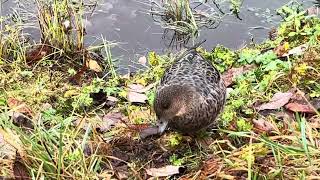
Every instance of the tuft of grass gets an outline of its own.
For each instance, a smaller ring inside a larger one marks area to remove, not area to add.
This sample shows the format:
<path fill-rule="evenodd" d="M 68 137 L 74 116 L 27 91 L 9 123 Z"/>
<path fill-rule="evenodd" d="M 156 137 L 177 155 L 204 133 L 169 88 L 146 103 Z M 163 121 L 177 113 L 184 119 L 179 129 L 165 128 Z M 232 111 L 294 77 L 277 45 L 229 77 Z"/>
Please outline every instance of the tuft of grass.
<path fill-rule="evenodd" d="M 224 13 L 220 6 L 223 2 L 210 1 L 186 0 L 167 0 L 161 1 L 155 0 L 151 0 L 151 8 L 150 13 L 156 23 L 160 25 L 164 30 L 164 38 L 169 38 L 170 41 L 169 46 L 179 45 L 188 43 L 189 40 L 195 40 L 200 34 L 200 30 L 202 27 L 211 28 L 209 29 L 217 28 L 224 16 L 231 14 L 238 14 L 241 4 L 238 0 L 234 0 L 229 3 L 232 4 L 231 13 Z"/>

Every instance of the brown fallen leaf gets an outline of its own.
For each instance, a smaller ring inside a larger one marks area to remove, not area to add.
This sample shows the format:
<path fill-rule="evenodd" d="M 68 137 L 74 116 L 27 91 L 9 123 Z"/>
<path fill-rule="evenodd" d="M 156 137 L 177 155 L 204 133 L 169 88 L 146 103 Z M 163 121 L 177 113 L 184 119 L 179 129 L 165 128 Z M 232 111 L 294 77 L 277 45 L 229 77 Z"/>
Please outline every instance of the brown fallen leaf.
<path fill-rule="evenodd" d="M 207 176 L 211 175 L 211 176 L 215 174 L 219 171 L 220 168 L 222 168 L 222 163 L 220 158 L 218 157 L 213 157 L 205 161 L 205 163 L 203 165 L 201 172 L 201 178 L 199 179 L 206 179 Z"/>
<path fill-rule="evenodd" d="M 268 33 L 269 39 L 273 41 L 276 39 L 278 34 L 276 33 L 278 33 L 276 28 L 274 27 L 272 27 L 270 31 Z"/>
<path fill-rule="evenodd" d="M 309 119 L 308 120 L 310 127 L 319 129 L 320 127 L 320 118 L 318 116 L 314 116 Z"/>
<path fill-rule="evenodd" d="M 139 93 L 131 91 L 129 91 L 127 97 L 129 102 L 134 103 L 145 103 L 147 99 L 147 96 L 144 94 Z"/>
<path fill-rule="evenodd" d="M 22 143 L 19 136 L 15 134 L 15 132 L 8 128 L 0 128 L 0 131 L 1 141 L 4 142 L 5 145 L 9 145 L 7 147 L 9 148 L 6 155 L 7 157 L 8 155 L 11 160 L 10 156 L 9 152 L 11 151 L 11 147 L 15 148 L 14 149 L 12 153 L 15 153 L 10 155 L 12 155 L 11 157 L 16 157 L 16 154 L 19 154 L 19 157 L 23 158 L 27 156 L 24 148 L 23 147 Z M 1 150 L 1 146 L 0 148 Z M 4 150 L 3 148 L 2 150 Z"/>
<path fill-rule="evenodd" d="M 311 101 L 310 103 L 314 106 L 313 107 L 316 109 L 320 109 L 320 98 L 316 98 L 312 100 Z"/>
<path fill-rule="evenodd" d="M 164 177 L 171 176 L 177 174 L 179 174 L 181 171 L 183 167 L 179 166 L 167 165 L 169 166 L 165 166 L 160 168 L 151 168 L 146 170 L 147 174 L 154 177 Z"/>
<path fill-rule="evenodd" d="M 144 93 L 148 91 L 153 88 L 156 84 L 157 83 L 153 83 L 151 84 L 150 84 L 147 86 L 146 87 L 140 84 L 132 84 L 128 85 L 129 91 L 137 92 L 140 93 Z"/>
<path fill-rule="evenodd" d="M 143 123 L 145 124 L 132 124 L 128 125 L 128 128 L 132 130 L 140 132 L 146 129 L 151 127 L 151 125 L 147 123 Z"/>
<path fill-rule="evenodd" d="M 115 173 L 117 177 L 117 179 L 121 180 L 125 180 L 128 179 L 129 176 L 128 167 L 127 165 L 122 165 L 124 166 L 119 166 L 115 168 Z"/>
<path fill-rule="evenodd" d="M 232 68 L 227 71 L 226 72 L 222 74 L 222 79 L 223 79 L 226 86 L 227 87 L 231 85 L 234 81 L 236 77 L 249 71 L 253 69 L 254 67 L 255 69 L 255 65 L 247 65 L 242 67 L 236 68 Z"/>
<path fill-rule="evenodd" d="M 48 56 L 51 52 L 52 54 L 52 47 L 49 46 L 45 44 L 41 44 L 43 45 L 38 45 L 34 46 L 30 49 L 26 51 L 26 61 L 28 65 L 30 65 L 37 62 L 43 58 L 43 57 Z"/>
<path fill-rule="evenodd" d="M 141 139 L 143 139 L 149 136 L 155 135 L 159 134 L 159 130 L 158 126 L 154 126 L 152 127 L 148 127 L 142 130 L 141 131 L 139 134 Z"/>
<path fill-rule="evenodd" d="M 10 99 L 9 97 L 7 103 L 9 107 L 12 111 L 17 112 L 28 115 L 29 116 L 33 116 L 33 113 L 31 109 L 23 102 L 14 98 L 10 97 Z"/>
<path fill-rule="evenodd" d="M 259 119 L 257 120 L 253 119 L 253 121 L 254 127 L 263 132 L 269 133 L 276 130 L 276 129 L 273 124 L 263 119 Z"/>
<path fill-rule="evenodd" d="M 137 92 L 141 92 L 141 90 L 145 87 L 143 85 L 139 84 L 132 84 L 128 85 L 129 90 L 132 91 Z"/>
<path fill-rule="evenodd" d="M 87 119 L 85 118 L 80 119 L 79 117 L 79 119 L 75 119 L 72 123 L 73 126 L 75 127 L 79 127 L 79 125 L 82 129 L 87 130 L 85 129 L 89 128 L 89 124 L 87 123 Z"/>
<path fill-rule="evenodd" d="M 299 46 L 292 49 L 288 51 L 288 53 L 281 54 L 283 55 L 280 57 L 285 57 L 290 55 L 294 55 L 295 56 L 305 54 L 303 53 L 307 50 L 308 46 L 307 44 L 303 44 Z"/>
<path fill-rule="evenodd" d="M 103 133 L 109 130 L 113 127 L 118 123 L 125 121 L 126 118 L 125 118 L 124 114 L 123 114 L 119 112 L 111 112 L 102 117 L 102 121 L 103 122 L 99 123 L 97 128 L 96 129 L 98 132 Z"/>
<path fill-rule="evenodd" d="M 279 92 L 275 94 L 274 95 L 270 101 L 270 102 L 263 104 L 260 105 L 255 108 L 259 111 L 264 110 L 271 110 L 278 109 L 288 103 L 291 98 L 294 95 L 290 92 L 284 93 L 281 92 Z"/>
<path fill-rule="evenodd" d="M 107 96 L 107 101 L 116 102 L 120 101 L 119 100 L 118 98 L 111 96 Z"/>
<path fill-rule="evenodd" d="M 289 110 L 294 112 L 298 112 L 309 113 L 314 114 L 316 113 L 314 109 L 315 108 L 313 108 L 308 104 L 304 104 L 296 102 L 291 102 L 293 103 L 288 103 L 286 106 L 285 104 L 285 108 Z"/>
<path fill-rule="evenodd" d="M 113 176 L 113 175 L 115 173 L 110 170 L 106 170 L 102 172 L 98 175 L 99 180 L 100 179 L 111 180 Z"/>
<path fill-rule="evenodd" d="M 102 69 L 98 63 L 98 62 L 92 59 L 89 59 L 87 62 L 87 67 L 92 70 L 96 72 L 102 72 Z"/>
<path fill-rule="evenodd" d="M 30 176 L 27 168 L 20 158 L 19 159 L 18 155 L 14 163 L 13 168 L 13 172 L 16 180 L 24 180 L 31 179 L 31 176 Z"/>
<path fill-rule="evenodd" d="M 16 157 L 16 149 L 8 143 L 5 141 L 4 137 L 0 132 L 0 157 L 2 157 L 2 159 L 10 160 L 13 161 Z"/>
<path fill-rule="evenodd" d="M 284 120 L 293 120 L 294 118 L 294 113 L 293 113 L 290 111 L 285 111 L 283 112 L 278 112 L 274 113 L 274 116 L 279 119 Z"/>
<path fill-rule="evenodd" d="M 282 43 L 273 50 L 274 52 L 277 56 L 278 57 L 283 57 L 283 53 L 284 54 L 288 52 L 289 44 L 288 42 L 284 42 Z"/>
<path fill-rule="evenodd" d="M 86 72 L 88 68 L 85 63 L 84 65 L 83 63 L 83 65 L 79 71 L 78 69 L 78 72 L 76 74 L 69 78 L 69 81 L 73 84 L 77 85 L 81 85 L 81 79 L 85 72 Z"/>
<path fill-rule="evenodd" d="M 307 9 L 307 14 L 310 15 L 314 15 L 318 16 L 320 13 L 320 8 L 315 6 L 313 6 L 308 8 Z"/>
<path fill-rule="evenodd" d="M 18 112 L 10 111 L 7 113 L 9 114 L 7 115 L 11 117 L 11 119 L 16 126 L 18 126 L 28 129 L 33 129 L 34 127 L 33 122 L 27 117 L 23 114 Z"/>

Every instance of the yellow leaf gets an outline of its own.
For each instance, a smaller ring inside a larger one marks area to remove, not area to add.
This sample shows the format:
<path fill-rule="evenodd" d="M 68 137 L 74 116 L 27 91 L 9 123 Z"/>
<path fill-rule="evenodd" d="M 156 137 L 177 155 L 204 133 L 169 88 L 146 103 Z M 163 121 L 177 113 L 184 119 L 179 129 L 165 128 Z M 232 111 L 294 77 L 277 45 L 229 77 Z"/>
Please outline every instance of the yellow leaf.
<path fill-rule="evenodd" d="M 121 91 L 120 93 L 119 91 L 119 96 L 125 98 L 127 97 L 127 92 L 125 91 Z"/>
<path fill-rule="evenodd" d="M 149 59 L 148 57 L 149 61 L 149 64 L 153 66 L 155 66 L 159 64 L 158 59 L 155 52 L 154 53 L 153 51 L 149 53 Z"/>
<path fill-rule="evenodd" d="M 136 83 L 140 84 L 144 86 L 148 85 L 147 84 L 146 80 L 144 79 L 139 79 L 135 81 L 137 82 Z"/>
<path fill-rule="evenodd" d="M 285 42 L 284 45 L 284 49 L 285 51 L 289 50 L 290 47 L 288 42 Z"/>
<path fill-rule="evenodd" d="M 303 75 L 305 75 L 308 68 L 308 65 L 305 63 L 303 63 L 298 66 L 294 68 L 298 74 Z"/>
<path fill-rule="evenodd" d="M 89 68 L 90 69 L 96 72 L 102 72 L 102 69 L 97 62 L 97 61 L 90 59 L 89 60 L 87 65 Z"/>
<path fill-rule="evenodd" d="M 67 98 L 72 96 L 80 94 L 77 92 L 79 91 L 73 90 L 69 90 L 65 92 L 64 97 Z"/>
<path fill-rule="evenodd" d="M 21 158 L 25 158 L 26 156 L 26 154 L 19 136 L 12 131 L 12 130 L 8 128 L 4 129 L 0 128 L 0 136 L 2 136 L 3 140 L 7 143 L 15 148 L 20 155 Z"/>

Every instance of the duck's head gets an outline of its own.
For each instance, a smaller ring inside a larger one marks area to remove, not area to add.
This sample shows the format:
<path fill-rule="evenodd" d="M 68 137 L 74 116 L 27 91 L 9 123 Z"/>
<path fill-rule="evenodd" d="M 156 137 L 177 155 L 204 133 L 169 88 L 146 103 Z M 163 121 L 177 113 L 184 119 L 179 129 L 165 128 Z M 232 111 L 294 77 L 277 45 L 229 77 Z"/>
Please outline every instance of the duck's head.
<path fill-rule="evenodd" d="M 159 133 L 163 133 L 165 130 L 177 117 L 182 116 L 187 112 L 189 107 L 190 103 L 189 103 L 192 98 L 193 93 L 192 93 L 190 89 L 184 86 L 178 85 L 173 85 L 171 86 L 165 87 L 163 88 L 157 93 L 154 104 L 154 109 L 156 113 L 158 119 L 157 124 L 159 128 Z"/>

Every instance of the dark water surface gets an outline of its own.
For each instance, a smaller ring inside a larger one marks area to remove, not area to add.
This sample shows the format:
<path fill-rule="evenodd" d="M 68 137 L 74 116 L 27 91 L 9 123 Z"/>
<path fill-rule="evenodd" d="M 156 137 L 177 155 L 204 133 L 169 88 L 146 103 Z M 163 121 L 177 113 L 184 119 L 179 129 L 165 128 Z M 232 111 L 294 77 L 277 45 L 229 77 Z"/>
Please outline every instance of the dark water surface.
<path fill-rule="evenodd" d="M 120 42 L 119 46 L 112 50 L 113 56 L 119 58 L 123 68 L 126 68 L 136 62 L 138 58 L 145 55 L 148 51 L 152 50 L 160 53 L 164 52 L 167 48 L 162 38 L 163 33 L 163 29 L 154 23 L 152 18 L 146 13 L 149 9 L 148 0 L 104 0 L 96 7 L 94 13 L 87 14 L 86 21 L 87 31 L 86 44 L 88 45 L 100 43 L 102 35 L 107 40 L 116 42 Z M 261 42 L 268 37 L 268 32 L 271 27 L 275 27 L 279 23 L 280 17 L 275 15 L 277 9 L 289 2 L 289 0 L 244 0 L 240 14 L 241 20 L 234 17 L 225 18 L 218 28 L 214 29 L 201 29 L 198 41 L 206 39 L 204 46 L 207 49 L 211 49 L 214 45 L 220 44 L 233 49 L 237 49 L 243 46 L 253 38 L 253 42 Z M 10 13 L 15 6 L 15 2 L 11 0 L 2 0 L 2 15 Z M 312 0 L 300 1 L 308 6 L 312 5 Z"/>

